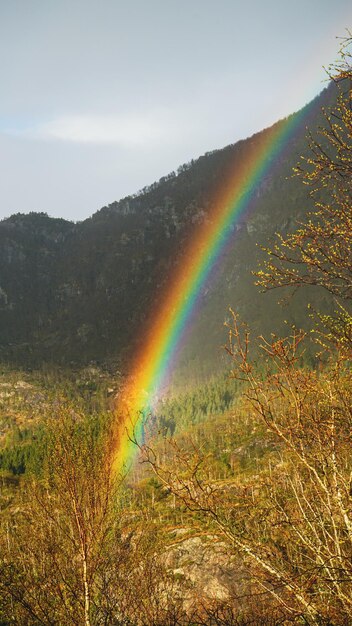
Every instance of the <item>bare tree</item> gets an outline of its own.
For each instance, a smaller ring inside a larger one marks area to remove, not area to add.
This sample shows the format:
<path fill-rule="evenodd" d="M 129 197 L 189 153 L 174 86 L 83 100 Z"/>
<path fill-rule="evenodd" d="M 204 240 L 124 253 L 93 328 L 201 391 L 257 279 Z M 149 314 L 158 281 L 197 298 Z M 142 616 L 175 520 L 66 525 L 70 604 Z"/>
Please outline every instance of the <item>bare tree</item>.
<path fill-rule="evenodd" d="M 11 623 L 26 625 L 109 626 L 146 625 L 175 626 L 185 623 L 181 585 L 165 568 L 163 540 L 147 514 L 140 510 L 133 513 L 121 503 L 124 486 L 112 473 L 111 426 L 112 416 L 107 417 L 105 428 L 80 414 L 70 406 L 62 406 L 49 426 L 51 432 L 50 443 L 42 480 L 24 478 L 22 485 L 2 513 L 0 520 L 0 604 L 4 616 Z"/>
<path fill-rule="evenodd" d="M 298 229 L 284 237 L 278 234 L 276 244 L 270 248 L 266 248 L 268 258 L 256 275 L 258 284 L 266 290 L 286 286 L 299 287 L 303 285 L 312 285 L 321 287 L 335 296 L 337 301 L 336 315 L 330 316 L 320 314 L 320 320 L 327 326 L 328 338 L 338 343 L 340 348 L 345 347 L 350 351 L 352 347 L 352 318 L 349 303 L 352 297 L 352 213 L 351 209 L 352 149 L 352 73 L 351 50 L 352 38 L 349 33 L 342 41 L 339 60 L 328 69 L 328 73 L 337 90 L 337 104 L 330 110 L 324 110 L 325 124 L 316 135 L 309 134 L 310 156 L 302 161 L 296 168 L 296 172 L 307 186 L 314 203 L 314 210 L 310 212 L 307 222 L 298 224 Z"/>
<path fill-rule="evenodd" d="M 103 441 L 95 437 L 89 423 L 73 410 L 65 408 L 60 410 L 51 426 L 52 432 L 51 448 L 43 480 L 24 481 L 20 500 L 4 514 L 7 536 L 1 547 L 4 567 L 0 584 L 1 591 L 11 597 L 21 615 L 32 615 L 40 624 L 81 624 L 91 626 L 97 600 L 97 582 L 100 578 L 102 568 L 106 566 L 107 548 L 118 526 L 112 517 L 111 501 L 113 494 L 110 469 L 104 466 Z"/>
<path fill-rule="evenodd" d="M 272 610 L 281 608 L 291 619 L 305 618 L 307 624 L 320 624 L 323 619 L 334 624 L 347 623 L 352 617 L 351 591 L 352 587 L 352 521 L 350 501 L 350 488 L 352 465 L 350 450 L 350 435 L 352 423 L 350 374 L 343 361 L 334 362 L 325 372 L 313 372 L 301 368 L 299 357 L 303 334 L 297 334 L 286 340 L 273 338 L 271 342 L 262 341 L 263 360 L 258 370 L 249 355 L 249 336 L 245 330 L 243 335 L 234 314 L 228 349 L 234 364 L 233 375 L 245 385 L 243 400 L 248 411 L 254 411 L 276 442 L 276 451 L 261 472 L 233 478 L 232 482 L 210 479 L 206 470 L 208 456 L 198 449 L 185 451 L 172 444 L 174 459 L 170 467 L 159 463 L 154 451 L 144 446 L 144 455 L 158 477 L 212 532 L 217 533 L 227 542 L 232 553 L 240 554 L 247 564 L 256 583 L 252 595 L 265 591 L 272 597 Z"/>

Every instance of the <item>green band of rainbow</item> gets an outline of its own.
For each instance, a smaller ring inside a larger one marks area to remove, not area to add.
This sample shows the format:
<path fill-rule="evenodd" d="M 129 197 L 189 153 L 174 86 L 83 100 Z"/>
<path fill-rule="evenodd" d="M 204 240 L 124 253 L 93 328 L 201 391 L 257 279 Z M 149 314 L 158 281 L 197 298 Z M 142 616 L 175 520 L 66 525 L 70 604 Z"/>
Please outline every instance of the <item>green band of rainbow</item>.
<path fill-rule="evenodd" d="M 249 205 L 262 178 L 274 167 L 289 141 L 298 131 L 305 128 L 305 121 L 315 101 L 301 111 L 278 123 L 258 136 L 252 147 L 249 145 L 247 156 L 216 196 L 215 207 L 207 221 L 185 251 L 182 258 L 186 260 L 176 271 L 161 307 L 155 315 L 145 336 L 140 337 L 141 348 L 135 359 L 128 381 L 119 397 L 116 412 L 116 430 L 114 438 L 114 467 L 119 473 L 130 464 L 134 456 L 136 448 L 129 437 L 140 439 L 143 428 L 143 417 L 152 403 L 173 363 L 173 359 L 203 286 L 232 233 L 234 227 Z"/>

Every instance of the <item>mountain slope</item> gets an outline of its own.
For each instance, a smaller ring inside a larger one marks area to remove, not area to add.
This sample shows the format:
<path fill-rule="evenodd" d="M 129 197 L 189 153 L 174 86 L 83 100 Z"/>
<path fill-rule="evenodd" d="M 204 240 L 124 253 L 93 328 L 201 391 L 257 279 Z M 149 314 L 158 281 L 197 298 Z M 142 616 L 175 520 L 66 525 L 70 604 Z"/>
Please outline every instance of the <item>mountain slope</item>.
<path fill-rule="evenodd" d="M 157 307 L 172 277 L 175 265 L 184 262 L 183 251 L 204 220 L 211 220 L 218 190 L 265 137 L 267 129 L 250 138 L 200 157 L 137 194 L 103 208 L 89 219 L 77 224 L 50 218 L 44 214 L 16 215 L 0 223 L 0 354 L 4 359 L 24 365 L 37 365 L 44 360 L 62 363 L 85 363 L 90 361 L 125 360 L 143 341 L 143 327 L 153 307 Z M 256 266 L 261 253 L 257 244 L 266 244 L 276 231 L 284 233 L 293 228 L 296 220 L 303 218 L 310 206 L 306 189 L 290 174 L 302 154 L 307 154 L 306 125 L 313 131 L 323 122 L 321 107 L 335 101 L 334 85 L 330 85 L 306 110 L 298 129 L 275 164 L 260 182 L 250 208 L 238 223 L 220 264 L 202 291 L 199 307 L 180 358 L 181 369 L 199 377 L 221 366 L 219 347 L 224 340 L 223 322 L 230 304 L 261 333 L 281 330 L 285 319 L 300 325 L 304 320 L 306 295 L 302 292 L 282 312 L 275 307 L 276 293 L 260 294 L 253 286 L 251 272 Z"/>

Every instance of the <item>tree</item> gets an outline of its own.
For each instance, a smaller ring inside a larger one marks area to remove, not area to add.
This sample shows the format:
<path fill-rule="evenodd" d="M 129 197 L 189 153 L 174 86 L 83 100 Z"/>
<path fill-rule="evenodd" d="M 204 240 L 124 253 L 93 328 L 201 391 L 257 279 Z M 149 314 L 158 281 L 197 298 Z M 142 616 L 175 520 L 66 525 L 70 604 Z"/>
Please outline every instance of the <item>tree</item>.
<path fill-rule="evenodd" d="M 351 311 L 348 307 L 352 297 L 352 213 L 351 209 L 352 191 L 351 185 L 352 173 L 352 58 L 350 50 L 352 39 L 350 33 L 343 41 L 340 52 L 340 61 L 330 67 L 328 73 L 337 90 L 337 104 L 332 110 L 324 111 L 325 125 L 321 127 L 317 136 L 309 135 L 309 143 L 312 155 L 300 163 L 295 170 L 310 190 L 310 194 L 314 201 L 314 210 L 310 213 L 306 222 L 299 224 L 299 228 L 285 237 L 278 235 L 276 244 L 271 248 L 266 248 L 269 258 L 264 263 L 262 269 L 257 272 L 257 284 L 268 290 L 285 286 L 299 287 L 303 285 L 313 285 L 321 287 L 335 296 L 337 305 L 335 315 L 329 316 L 319 312 L 318 316 L 327 329 L 328 338 L 349 351 L 352 349 L 352 320 Z"/>
<path fill-rule="evenodd" d="M 347 308 L 352 296 L 352 213 L 351 209 L 352 139 L 351 82 L 352 72 L 348 47 L 351 43 L 350 36 L 343 41 L 341 62 L 331 69 L 339 91 L 337 107 L 325 114 L 326 123 L 318 138 L 310 137 L 312 156 L 297 168 L 305 183 L 311 186 L 315 207 L 307 222 L 285 238 L 281 236 L 273 249 L 268 249 L 269 259 L 257 275 L 259 284 L 266 289 L 312 285 L 325 289 L 336 297 L 337 309 L 335 315 L 316 314 L 324 324 L 326 341 L 320 366 L 310 371 L 302 365 L 306 334 L 293 329 L 291 336 L 283 339 L 273 335 L 269 340 L 259 337 L 257 361 L 252 356 L 249 330 L 239 324 L 237 316 L 232 312 L 227 351 L 232 360 L 232 377 L 242 383 L 242 410 L 254 414 L 276 445 L 263 466 L 244 475 L 234 471 L 231 481 L 216 480 L 207 470 L 210 454 L 205 449 L 181 450 L 171 442 L 174 462 L 170 465 L 162 464 L 153 450 L 144 446 L 144 455 L 156 474 L 210 532 L 221 535 L 232 553 L 238 553 L 247 564 L 254 586 L 250 592 L 259 597 L 263 592 L 272 598 L 272 611 L 282 611 L 283 619 L 314 625 L 342 625 L 352 622 L 352 509 L 351 505 L 352 463 L 350 448 L 350 435 L 352 428 L 352 389 L 349 357 L 352 349 L 352 316 Z"/>
<path fill-rule="evenodd" d="M 249 568 L 253 597 L 267 593 L 272 599 L 270 610 L 282 612 L 288 618 L 296 620 L 301 617 L 310 625 L 326 623 L 335 624 L 349 623 L 352 618 L 351 590 L 352 586 L 352 520 L 350 502 L 352 467 L 350 451 L 350 434 L 352 426 L 352 394 L 350 373 L 343 360 L 334 362 L 322 372 L 306 370 L 300 366 L 300 348 L 304 339 L 304 333 L 297 334 L 286 340 L 273 338 L 270 342 L 261 341 L 262 357 L 258 365 L 250 357 L 248 332 L 242 331 L 234 314 L 228 351 L 233 361 L 233 376 L 243 383 L 242 412 L 252 412 L 270 435 L 275 447 L 262 469 L 240 475 L 235 468 L 230 481 L 218 480 L 210 470 L 212 457 L 208 450 L 180 450 L 171 440 L 170 463 L 160 462 L 157 454 L 146 445 L 143 450 L 144 455 L 158 477 L 195 515 L 196 522 L 227 543 L 230 553 L 240 555 Z"/>
<path fill-rule="evenodd" d="M 71 407 L 60 407 L 51 426 L 51 444 L 47 456 L 43 480 L 24 480 L 20 501 L 5 511 L 2 520 L 7 529 L 6 538 L 1 546 L 2 570 L 0 589 L 2 597 L 10 603 L 12 613 L 20 623 L 57 624 L 62 623 L 92 625 L 92 616 L 95 612 L 102 569 L 106 567 L 107 549 L 118 527 L 112 516 L 111 500 L 112 496 L 111 474 L 104 465 L 104 440 L 95 433 L 92 424 Z"/>
<path fill-rule="evenodd" d="M 113 476 L 111 460 L 111 416 L 88 417 L 80 414 L 72 405 L 65 403 L 59 406 L 48 427 L 49 445 L 41 480 L 25 476 L 15 496 L 4 504 L 0 521 L 0 623 L 3 616 L 10 623 L 32 626 L 100 626 L 119 626 L 153 624 L 162 626 L 176 626 L 183 623 L 182 591 L 180 582 L 174 581 L 164 566 L 162 540 L 156 536 L 156 529 L 143 511 L 123 510 L 121 500 L 123 485 Z"/>

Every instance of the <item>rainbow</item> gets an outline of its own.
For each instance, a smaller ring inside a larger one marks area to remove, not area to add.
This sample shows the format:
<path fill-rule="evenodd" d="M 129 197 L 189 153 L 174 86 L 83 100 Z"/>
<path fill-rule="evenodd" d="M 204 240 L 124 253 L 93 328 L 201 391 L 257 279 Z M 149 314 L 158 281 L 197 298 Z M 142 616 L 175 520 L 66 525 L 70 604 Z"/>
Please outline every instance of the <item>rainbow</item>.
<path fill-rule="evenodd" d="M 186 261 L 176 269 L 172 282 L 158 310 L 144 335 L 140 337 L 141 347 L 134 360 L 128 379 L 117 400 L 113 453 L 114 459 L 113 466 L 115 471 L 122 473 L 129 467 L 136 453 L 136 446 L 131 440 L 141 441 L 145 416 L 150 412 L 154 399 L 163 385 L 172 366 L 175 355 L 185 333 L 187 325 L 206 281 L 233 233 L 233 228 L 248 208 L 263 177 L 274 168 L 279 156 L 283 153 L 290 139 L 299 129 L 306 128 L 304 123 L 315 101 L 313 101 L 298 113 L 294 114 L 258 135 L 255 148 L 250 145 L 246 157 L 217 194 L 209 219 L 202 225 L 197 235 L 189 244 L 182 257 Z"/>

